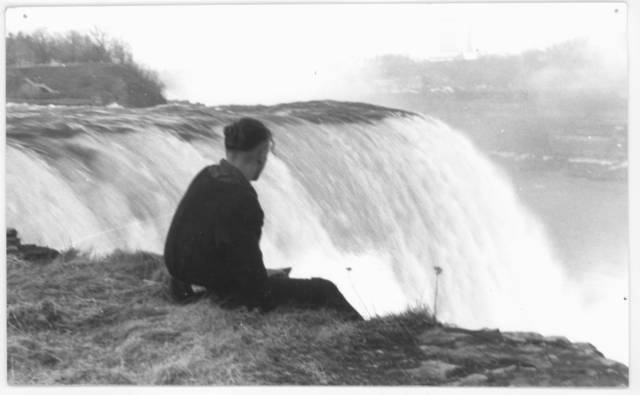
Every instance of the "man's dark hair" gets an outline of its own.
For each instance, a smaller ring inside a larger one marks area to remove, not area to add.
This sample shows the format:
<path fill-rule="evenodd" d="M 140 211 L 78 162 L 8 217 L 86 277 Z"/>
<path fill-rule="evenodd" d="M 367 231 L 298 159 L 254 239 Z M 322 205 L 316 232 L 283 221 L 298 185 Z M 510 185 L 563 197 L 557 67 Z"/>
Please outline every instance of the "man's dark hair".
<path fill-rule="evenodd" d="M 224 127 L 225 147 L 227 150 L 240 151 L 249 151 L 265 141 L 272 139 L 272 133 L 263 123 L 256 119 L 246 117 L 238 120 Z"/>

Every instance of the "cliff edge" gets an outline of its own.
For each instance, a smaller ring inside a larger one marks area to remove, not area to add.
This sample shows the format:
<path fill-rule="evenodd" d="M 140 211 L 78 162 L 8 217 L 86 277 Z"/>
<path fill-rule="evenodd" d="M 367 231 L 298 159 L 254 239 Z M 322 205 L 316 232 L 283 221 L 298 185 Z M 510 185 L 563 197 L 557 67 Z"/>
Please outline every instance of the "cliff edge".
<path fill-rule="evenodd" d="M 17 234 L 12 232 L 7 255 L 8 380 L 11 384 L 160 384 L 233 385 L 263 384 L 366 385 L 626 387 L 628 383 L 628 366 L 606 358 L 589 343 L 573 343 L 562 337 L 546 337 L 533 333 L 468 330 L 436 323 L 426 311 L 417 311 L 365 321 L 351 321 L 335 312 L 279 308 L 267 315 L 242 309 L 224 310 L 208 298 L 182 307 L 171 302 L 166 293 L 167 276 L 161 257 L 153 254 L 116 252 L 103 258 L 91 258 L 73 250 L 55 254 L 27 254 L 16 240 Z"/>

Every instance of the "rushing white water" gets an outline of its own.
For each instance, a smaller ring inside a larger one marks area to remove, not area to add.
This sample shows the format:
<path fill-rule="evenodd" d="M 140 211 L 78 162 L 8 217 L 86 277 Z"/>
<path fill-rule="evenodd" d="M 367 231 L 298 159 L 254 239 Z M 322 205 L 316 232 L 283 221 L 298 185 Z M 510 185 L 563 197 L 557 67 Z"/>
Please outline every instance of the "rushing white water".
<path fill-rule="evenodd" d="M 266 214 L 262 247 L 267 267 L 292 266 L 294 277 L 318 276 L 333 280 L 351 303 L 366 317 L 402 311 L 411 306 L 426 306 L 433 311 L 435 285 L 438 280 L 438 319 L 471 328 L 488 327 L 566 335 L 573 340 L 593 342 L 608 355 L 620 360 L 627 360 L 626 311 L 612 310 L 606 292 L 597 304 L 583 305 L 584 292 L 566 279 L 540 224 L 520 202 L 506 178 L 465 138 L 444 124 L 428 117 L 345 103 L 301 103 L 269 108 L 202 108 L 166 106 L 148 110 L 22 107 L 8 108 L 7 169 L 7 226 L 17 227 L 23 240 L 62 249 L 74 247 L 100 254 L 118 249 L 162 252 L 164 238 L 175 207 L 191 179 L 203 167 L 222 158 L 221 129 L 225 122 L 241 114 L 261 117 L 273 131 L 278 145 L 256 187 Z M 435 266 L 444 270 L 436 279 Z"/>

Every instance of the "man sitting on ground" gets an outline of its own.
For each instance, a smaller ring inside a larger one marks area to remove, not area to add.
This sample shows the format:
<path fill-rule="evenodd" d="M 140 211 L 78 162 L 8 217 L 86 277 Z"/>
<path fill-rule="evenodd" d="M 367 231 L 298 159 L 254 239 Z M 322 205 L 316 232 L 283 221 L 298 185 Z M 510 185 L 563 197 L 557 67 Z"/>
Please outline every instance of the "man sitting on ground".
<path fill-rule="evenodd" d="M 171 276 L 171 293 L 176 300 L 185 302 L 196 298 L 192 285 L 202 286 L 217 297 L 232 305 L 241 305 L 266 311 L 283 304 L 311 307 L 326 307 L 348 312 L 359 316 L 340 293 L 333 283 L 319 278 L 307 279 L 290 279 L 282 275 L 268 277 L 259 245 L 264 217 L 256 192 L 249 182 L 258 179 L 265 166 L 273 139 L 270 130 L 260 121 L 250 118 L 244 118 L 224 127 L 226 157 L 217 165 L 207 166 L 196 175 L 178 206 L 167 236 L 164 253 L 165 263 Z"/>

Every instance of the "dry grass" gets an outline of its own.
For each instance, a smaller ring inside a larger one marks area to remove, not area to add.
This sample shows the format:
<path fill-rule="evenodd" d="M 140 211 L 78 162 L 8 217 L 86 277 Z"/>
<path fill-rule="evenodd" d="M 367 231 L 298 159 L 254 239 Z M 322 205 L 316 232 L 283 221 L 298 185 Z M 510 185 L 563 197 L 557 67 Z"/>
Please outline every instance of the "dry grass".
<path fill-rule="evenodd" d="M 8 379 L 10 384 L 192 384 L 196 385 L 307 384 L 405 384 L 414 382 L 403 370 L 417 364 L 421 355 L 414 335 L 434 324 L 425 312 L 411 312 L 401 316 L 361 322 L 348 320 L 336 312 L 280 308 L 268 314 L 244 310 L 224 310 L 207 298 L 186 306 L 174 305 L 166 295 L 166 273 L 160 257 L 146 253 L 116 253 L 101 259 L 93 259 L 69 250 L 51 263 L 43 264 L 28 263 L 12 258 L 8 260 Z"/>

